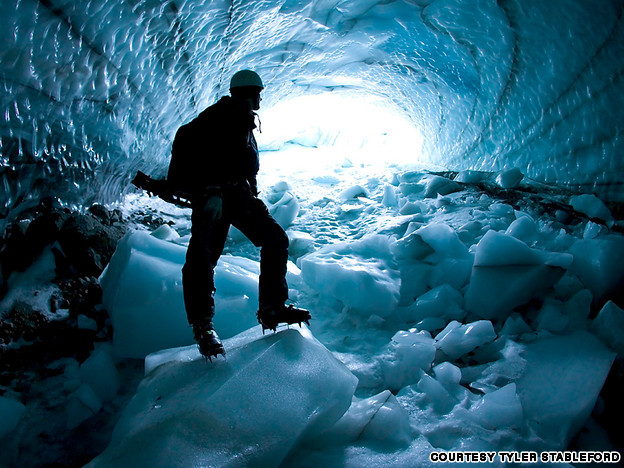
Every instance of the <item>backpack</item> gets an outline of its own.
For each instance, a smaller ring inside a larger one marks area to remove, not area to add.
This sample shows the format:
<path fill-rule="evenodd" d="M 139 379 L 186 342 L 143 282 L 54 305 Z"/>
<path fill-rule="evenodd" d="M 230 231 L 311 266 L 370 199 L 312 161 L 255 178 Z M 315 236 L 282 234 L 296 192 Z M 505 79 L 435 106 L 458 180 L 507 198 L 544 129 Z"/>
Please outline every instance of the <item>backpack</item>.
<path fill-rule="evenodd" d="M 196 150 L 193 149 L 191 134 L 190 124 L 181 127 L 176 133 L 172 147 L 171 156 L 171 160 L 169 165 L 167 179 L 170 187 L 174 190 L 191 193 L 196 185 L 196 181 L 197 175 L 191 160 Z"/>

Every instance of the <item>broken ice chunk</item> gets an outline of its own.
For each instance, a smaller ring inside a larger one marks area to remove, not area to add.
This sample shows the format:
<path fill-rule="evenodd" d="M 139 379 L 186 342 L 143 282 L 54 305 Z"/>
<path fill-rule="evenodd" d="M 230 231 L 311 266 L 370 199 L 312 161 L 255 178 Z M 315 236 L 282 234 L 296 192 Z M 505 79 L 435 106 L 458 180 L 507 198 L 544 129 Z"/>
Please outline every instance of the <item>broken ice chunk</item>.
<path fill-rule="evenodd" d="M 509 317 L 508 317 L 499 333 L 501 335 L 518 335 L 531 332 L 531 329 L 524 320 L 519 314 L 513 314 Z"/>
<path fill-rule="evenodd" d="M 298 215 L 300 207 L 297 197 L 290 191 L 279 192 L 281 196 L 276 202 L 268 204 L 268 208 L 271 215 L 283 228 L 289 227 Z"/>
<path fill-rule="evenodd" d="M 537 228 L 534 221 L 528 216 L 520 216 L 510 224 L 505 233 L 525 242 L 530 242 L 536 239 L 538 235 Z"/>
<path fill-rule="evenodd" d="M 516 384 L 512 383 L 490 393 L 485 394 L 478 403 L 473 406 L 470 411 L 477 421 L 484 427 L 488 429 L 495 430 L 501 428 L 515 428 L 520 427 L 523 421 L 523 412 L 522 405 L 516 391 Z"/>
<path fill-rule="evenodd" d="M 624 355 L 624 310 L 611 301 L 608 301 L 600 311 L 598 315 L 594 320 L 592 326 L 592 330 L 612 349 L 621 355 Z"/>
<path fill-rule="evenodd" d="M 368 193 L 365 188 L 359 185 L 354 185 L 344 190 L 338 194 L 338 198 L 343 201 L 354 199 L 360 197 L 368 197 Z"/>
<path fill-rule="evenodd" d="M 423 240 L 421 236 L 415 232 L 406 235 L 391 245 L 391 249 L 394 256 L 397 260 L 404 259 L 421 259 L 434 252 L 433 248 Z"/>
<path fill-rule="evenodd" d="M 477 322 L 461 325 L 455 321 L 451 322 L 443 331 L 438 334 L 435 340 L 434 345 L 453 360 L 483 345 L 492 341 L 497 337 L 491 322 L 486 320 L 482 320 Z"/>
<path fill-rule="evenodd" d="M 377 314 L 381 317 L 386 317 L 392 313 L 398 305 L 400 297 L 400 275 L 391 258 L 389 243 L 390 238 L 380 235 L 374 235 L 352 242 L 338 243 L 324 247 L 299 259 L 302 277 L 310 287 L 337 299 L 354 310 L 365 315 Z"/>
<path fill-rule="evenodd" d="M 141 358 L 156 350 L 194 343 L 184 308 L 181 269 L 185 261 L 186 247 L 158 239 L 142 231 L 131 231 L 119 241 L 115 253 L 99 280 L 103 291 L 102 303 L 110 313 L 114 331 L 113 344 L 116 355 L 124 357 Z M 256 324 L 255 315 L 257 304 L 259 263 L 245 258 L 223 255 L 216 269 L 215 280 L 217 292 L 215 296 L 216 305 L 220 313 L 216 315 L 215 324 L 220 335 L 224 338 L 231 336 Z M 135 332 L 140 323 L 141 333 Z"/>
<path fill-rule="evenodd" d="M 395 397 L 388 389 L 376 395 L 362 400 L 354 398 L 349 409 L 336 424 L 311 443 L 313 447 L 325 447 L 333 445 L 339 445 L 351 443 L 357 440 L 367 440 L 373 442 L 378 442 L 386 446 L 407 446 L 411 441 L 411 430 L 407 413 Z"/>
<path fill-rule="evenodd" d="M 102 406 L 102 401 L 89 384 L 83 383 L 70 397 L 66 407 L 66 414 L 67 418 L 66 422 L 68 429 L 74 429 L 84 421 L 99 411 Z"/>
<path fill-rule="evenodd" d="M 453 320 L 457 320 L 463 317 L 464 313 L 462 306 L 463 304 L 463 298 L 458 291 L 447 284 L 442 285 L 430 290 L 418 298 L 414 305 L 410 307 L 410 318 L 416 322 L 433 317 L 444 317 Z"/>
<path fill-rule="evenodd" d="M 441 383 L 427 374 L 424 374 L 420 380 L 415 386 L 416 389 L 426 395 L 426 400 L 438 414 L 445 414 L 452 410 L 452 409 L 458 401 L 448 391 Z"/>
<path fill-rule="evenodd" d="M 594 303 L 609 299 L 610 295 L 620 290 L 624 284 L 624 264 L 621 260 L 624 256 L 624 240 L 621 236 L 610 235 L 593 239 L 587 239 L 579 240 L 569 249 L 574 258 L 573 264 L 570 268 L 571 272 L 575 273 L 581 281 L 594 295 Z"/>
<path fill-rule="evenodd" d="M 599 236 L 601 232 L 607 229 L 603 225 L 595 223 L 591 221 L 588 221 L 586 226 L 583 232 L 583 239 L 593 239 Z"/>
<path fill-rule="evenodd" d="M 382 362 L 386 383 L 390 388 L 399 389 L 409 384 L 417 381 L 421 375 L 421 370 L 427 370 L 430 368 L 435 356 L 436 350 L 433 339 L 427 331 L 399 331 L 393 337 L 389 347 L 392 354 L 391 359 Z"/>
<path fill-rule="evenodd" d="M 416 234 L 436 252 L 442 254 L 458 258 L 465 258 L 470 256 L 467 248 L 463 242 L 459 239 L 455 230 L 445 223 L 432 223 L 417 229 Z"/>
<path fill-rule="evenodd" d="M 400 215 L 409 215 L 421 213 L 426 213 L 430 207 L 428 205 L 422 202 L 417 201 L 413 202 L 409 201 L 402 205 L 399 211 Z"/>
<path fill-rule="evenodd" d="M 518 168 L 514 168 L 499 172 L 496 177 L 496 182 L 501 188 L 508 189 L 517 187 L 523 179 L 524 175 Z"/>
<path fill-rule="evenodd" d="M 444 177 L 434 175 L 429 177 L 426 183 L 424 198 L 434 198 L 440 195 L 446 195 L 463 190 L 463 187 L 459 184 L 451 180 Z"/>
<path fill-rule="evenodd" d="M 554 443 L 556 447 L 563 448 L 583 425 L 592 411 L 615 356 L 598 338 L 586 331 L 578 331 L 568 335 L 547 337 L 527 344 L 524 354 L 526 361 L 526 370 L 523 376 L 516 382 L 525 417 L 537 435 Z"/>
<path fill-rule="evenodd" d="M 430 332 L 436 330 L 441 330 L 447 325 L 447 321 L 440 317 L 427 317 L 416 324 L 415 328 L 419 330 L 424 330 Z"/>
<path fill-rule="evenodd" d="M 543 305 L 536 320 L 537 329 L 551 331 L 549 332 L 559 333 L 565 330 L 569 323 L 569 318 L 563 311 L 563 305 L 561 302 L 552 300 L 547 300 Z"/>
<path fill-rule="evenodd" d="M 499 187 L 506 189 L 514 188 L 518 186 L 524 177 L 524 174 L 517 167 L 513 167 L 515 168 L 499 172 L 496 176 L 496 182 Z"/>
<path fill-rule="evenodd" d="M 453 179 L 457 182 L 472 184 L 479 183 L 483 181 L 488 177 L 489 173 L 480 171 L 467 170 L 463 170 Z"/>
<path fill-rule="evenodd" d="M 610 227 L 614 224 L 614 219 L 610 211 L 603 202 L 599 198 L 592 194 L 581 194 L 583 195 L 571 196 L 569 202 L 574 210 L 584 214 L 590 218 L 596 218 L 605 221 Z"/>
<path fill-rule="evenodd" d="M 504 343 L 503 348 L 498 350 L 497 355 L 491 354 L 490 356 L 484 355 L 483 358 L 491 361 L 483 365 L 471 366 L 471 368 L 462 367 L 462 383 L 467 383 L 471 388 L 480 389 L 487 389 L 487 391 L 492 391 L 517 380 L 524 375 L 527 365 L 526 361 L 523 357 L 525 350 L 524 345 L 509 339 L 504 338 L 493 343 L 497 347 Z"/>
<path fill-rule="evenodd" d="M 86 316 L 87 315 L 80 314 L 77 318 L 77 327 L 82 330 L 87 330 L 98 331 L 98 326 L 97 322 L 93 319 Z"/>
<path fill-rule="evenodd" d="M 395 207 L 398 205 L 398 201 L 395 187 L 389 184 L 384 184 L 383 194 L 382 205 L 389 207 Z"/>
<path fill-rule="evenodd" d="M 385 400 L 382 405 L 373 416 L 368 424 L 361 433 L 361 438 L 365 440 L 369 440 L 380 443 L 384 448 L 394 446 L 408 446 L 412 440 L 411 429 L 408 414 L 396 398 L 390 391 L 387 390 L 381 394 Z"/>
<path fill-rule="evenodd" d="M 449 393 L 454 394 L 457 390 L 461 380 L 462 374 L 461 370 L 456 366 L 448 362 L 444 362 L 437 365 L 433 368 L 436 380 L 440 382 L 445 387 Z"/>
<path fill-rule="evenodd" d="M 121 416 L 115 428 L 110 446 L 88 466 L 279 466 L 293 448 L 308 440 L 313 439 L 336 423 L 350 406 L 357 383 L 356 377 L 304 328 L 286 330 L 263 337 L 259 326 L 223 343 L 228 352 L 227 360 L 220 359 L 209 366 L 198 354 L 193 362 L 171 354 L 172 360 L 153 369 L 140 384 L 134 397 Z"/>
<path fill-rule="evenodd" d="M 287 233 L 289 240 L 289 255 L 296 258 L 300 257 L 314 250 L 314 239 L 310 234 L 303 232 L 290 229 Z"/>
<path fill-rule="evenodd" d="M 573 258 L 570 254 L 545 252 L 530 248 L 523 242 L 511 236 L 489 230 L 476 246 L 474 265 L 465 298 L 466 309 L 485 319 L 500 320 L 505 319 L 515 307 L 522 305 L 557 282 L 572 263 Z"/>
<path fill-rule="evenodd" d="M 151 233 L 151 235 L 161 240 L 169 241 L 173 241 L 179 239 L 180 235 L 167 224 L 163 224 L 158 228 Z"/>
<path fill-rule="evenodd" d="M 541 264 L 543 261 L 543 256 L 536 250 L 529 247 L 525 243 L 514 237 L 490 230 L 483 237 L 476 247 L 474 263 L 475 266 L 491 266 L 514 265 L 530 265 Z"/>
<path fill-rule="evenodd" d="M 121 379 L 110 354 L 107 347 L 100 347 L 92 353 L 90 357 L 81 364 L 79 371 L 80 377 L 83 382 L 89 384 L 102 401 L 109 401 L 117 395 L 121 383 Z"/>

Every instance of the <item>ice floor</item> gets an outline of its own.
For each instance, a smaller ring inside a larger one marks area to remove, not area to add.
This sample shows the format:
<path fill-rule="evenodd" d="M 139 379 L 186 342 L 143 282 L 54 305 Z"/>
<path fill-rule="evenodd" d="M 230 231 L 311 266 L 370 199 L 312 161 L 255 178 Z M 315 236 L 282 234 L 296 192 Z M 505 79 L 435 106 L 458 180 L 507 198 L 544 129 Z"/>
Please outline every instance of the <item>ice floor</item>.
<path fill-rule="evenodd" d="M 85 430 L 80 443 L 96 440 L 102 448 L 113 433 L 109 447 L 90 466 L 318 466 L 430 466 L 429 453 L 441 450 L 563 450 L 573 441 L 585 449 L 614 450 L 606 431 L 592 421 L 592 410 L 600 411 L 600 392 L 617 352 L 621 350 L 622 310 L 608 299 L 616 295 L 624 277 L 624 267 L 617 262 L 624 250 L 624 241 L 609 210 L 594 196 L 577 197 L 525 180 L 519 172 L 434 174 L 424 168 L 354 163 L 346 158 L 336 167 L 335 154 L 318 152 L 313 173 L 307 174 L 292 164 L 309 153 L 304 147 L 263 155 L 262 196 L 278 221 L 289 229 L 291 259 L 288 276 L 291 300 L 313 312 L 310 327 L 284 329 L 263 336 L 256 325 L 258 250 L 234 230 L 216 272 L 217 329 L 226 342 L 227 358 L 208 363 L 199 356 L 186 323 L 181 292 L 181 271 L 189 232 L 189 212 L 144 195 L 129 196 L 122 208 L 130 220 L 145 212 L 157 213 L 170 223 L 154 231 L 138 226 L 119 243 L 116 253 L 100 280 L 114 329 L 114 342 L 100 347 L 81 366 L 71 360 L 56 363 L 66 369 L 45 391 L 53 391 L 52 401 L 66 408 L 53 413 L 59 428 Z M 16 404 L 4 411 L 18 419 L 22 439 L 10 438 L 11 450 L 27 447 L 29 464 L 46 459 L 24 425 L 41 422 L 47 410 L 27 411 Z M 145 374 L 131 402 L 127 404 L 143 372 L 142 360 L 146 355 Z M 593 429 L 581 439 L 574 438 L 584 426 Z"/>
<path fill-rule="evenodd" d="M 624 250 L 624 239 L 610 230 L 615 222 L 602 203 L 591 197 L 572 198 L 526 180 L 516 171 L 494 174 L 465 172 L 452 179 L 417 169 L 352 164 L 347 158 L 338 168 L 330 163 L 335 155 L 318 153 L 314 173 L 307 177 L 290 164 L 310 149 L 264 155 L 263 195 L 275 217 L 288 229 L 292 264 L 288 272 L 292 300 L 313 312 L 310 331 L 358 381 L 354 391 L 343 377 L 344 369 L 295 385 L 324 411 L 333 411 L 322 390 L 341 394 L 330 402 L 351 401 L 351 408 L 336 422 L 335 414 L 321 428 L 310 415 L 294 422 L 290 419 L 292 390 L 282 372 L 298 375 L 310 363 L 279 355 L 272 360 L 250 358 L 242 364 L 235 344 L 226 362 L 214 366 L 232 366 L 237 379 L 245 375 L 236 395 L 271 395 L 254 410 L 235 404 L 223 413 L 213 408 L 202 422 L 235 414 L 251 430 L 269 414 L 289 429 L 277 447 L 234 435 L 240 446 L 223 448 L 215 437 L 213 452 L 236 465 L 239 461 L 302 466 L 322 462 L 338 466 L 426 466 L 432 450 L 563 450 L 589 418 L 615 355 L 616 340 L 606 336 L 622 312 L 611 302 L 593 321 L 592 309 L 616 291 L 624 271 L 610 255 Z M 115 343 L 115 347 L 136 358 L 161 348 L 190 342 L 179 302 L 179 266 L 183 260 L 188 220 L 170 209 L 173 232 L 166 228 L 155 234 L 173 241 L 167 244 L 137 233 L 125 240 L 128 250 L 164 259 L 165 291 L 177 291 L 154 299 L 168 303 L 162 319 L 170 322 L 152 335 L 164 342 L 139 344 L 132 335 Z M 225 339 L 254 326 L 258 251 L 235 231 L 217 270 L 217 328 Z M 123 431 L 123 450 L 114 444 L 103 460 L 155 462 L 153 449 L 147 459 L 124 455 L 133 445 L 126 440 L 138 416 L 153 402 L 149 400 L 125 415 L 132 421 Z M 113 289 L 119 302 L 109 308 L 119 307 L 125 316 L 134 315 L 139 304 L 126 309 L 128 301 L 120 296 L 136 297 L 137 285 L 133 282 Z M 215 460 L 205 450 L 171 441 L 172 446 L 197 460 Z M 129 279 L 150 268 L 150 262 L 123 262 Z M 182 348 L 174 362 L 196 361 L 196 349 Z M 214 385 L 222 391 L 228 384 L 203 376 L 189 386 Z M 164 377 L 156 367 L 143 390 L 149 392 Z M 179 376 L 192 369 L 179 364 L 162 372 Z M 595 221 L 564 210 L 568 201 Z M 158 447 L 161 430 L 144 429 Z M 255 335 L 239 346 L 262 347 Z M 177 323 L 170 314 L 174 297 L 178 297 Z M 187 394 L 183 386 L 171 402 Z M 281 343 L 280 333 L 270 339 Z M 170 408 L 174 415 L 186 412 Z"/>

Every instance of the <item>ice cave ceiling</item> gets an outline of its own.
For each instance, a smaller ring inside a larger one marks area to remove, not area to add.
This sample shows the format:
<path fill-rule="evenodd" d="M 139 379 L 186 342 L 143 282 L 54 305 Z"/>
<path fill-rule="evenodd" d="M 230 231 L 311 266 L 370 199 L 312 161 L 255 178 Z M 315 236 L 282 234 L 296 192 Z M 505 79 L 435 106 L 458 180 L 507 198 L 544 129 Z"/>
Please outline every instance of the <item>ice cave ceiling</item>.
<path fill-rule="evenodd" d="M 262 108 L 298 95 L 341 90 L 375 94 L 401 107 L 425 136 L 425 155 L 413 154 L 452 169 L 496 170 L 516 166 L 535 179 L 563 184 L 610 199 L 623 200 L 624 52 L 623 0 L 203 0 L 1 0 L 0 5 L 0 78 L 2 87 L 0 129 L 0 214 L 3 218 L 49 194 L 71 203 L 108 202 L 125 192 L 136 168 L 157 174 L 165 169 L 174 131 L 225 92 L 232 72 L 248 67 L 260 72 L 267 85 Z"/>

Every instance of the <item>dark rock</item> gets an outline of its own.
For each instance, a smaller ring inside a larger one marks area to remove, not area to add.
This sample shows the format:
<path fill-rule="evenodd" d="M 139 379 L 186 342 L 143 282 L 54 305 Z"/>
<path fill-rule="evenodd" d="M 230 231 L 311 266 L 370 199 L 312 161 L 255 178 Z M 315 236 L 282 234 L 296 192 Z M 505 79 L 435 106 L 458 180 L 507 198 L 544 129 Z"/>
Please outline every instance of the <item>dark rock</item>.
<path fill-rule="evenodd" d="M 59 285 L 63 295 L 64 302 L 69 306 L 70 317 L 75 318 L 79 315 L 84 315 L 97 321 L 99 329 L 103 327 L 108 317 L 108 313 L 99 307 L 102 300 L 102 289 L 96 277 L 85 277 L 83 278 L 71 278 L 61 281 Z"/>
<path fill-rule="evenodd" d="M 92 216 L 80 214 L 73 214 L 64 224 L 59 234 L 59 242 L 72 268 L 77 276 L 99 276 L 110 260 L 115 250 L 117 243 L 124 233 L 124 229 L 116 226 L 106 226 Z"/>
<path fill-rule="evenodd" d="M 9 275 L 14 271 L 24 271 L 32 262 L 34 257 L 29 248 L 26 236 L 26 233 L 30 224 L 30 220 L 22 220 L 9 226 L 5 234 L 2 249 L 0 252 L 0 263 L 4 278 L 8 279 Z"/>
<path fill-rule="evenodd" d="M 34 383 L 38 383 L 39 379 L 58 372 L 48 368 L 49 364 L 61 358 L 72 357 L 81 362 L 87 359 L 94 347 L 95 331 L 77 329 L 74 321 L 65 320 L 63 321 L 47 321 L 38 331 L 38 339 L 29 344 L 10 348 L 0 346 L 0 385 L 11 388 L 21 394 L 24 402 L 29 399 L 29 395 L 36 391 Z M 13 328 L 18 328 L 14 323 L 9 322 Z M 8 321 L 0 321 L 3 325 Z"/>
<path fill-rule="evenodd" d="M 40 255 L 46 246 L 56 241 L 62 226 L 69 217 L 69 212 L 61 208 L 57 200 L 52 198 L 46 198 L 36 207 L 23 214 L 23 219 L 11 224 L 7 229 L 0 250 L 1 280 L 0 298 L 6 293 L 6 282 L 11 274 L 16 271 L 21 272 L 26 270 Z"/>
<path fill-rule="evenodd" d="M 105 225 L 112 225 L 112 216 L 110 211 L 103 206 L 98 204 L 95 204 L 90 207 L 88 211 L 92 215 Z"/>
<path fill-rule="evenodd" d="M 168 224 L 162 217 L 155 213 L 140 214 L 140 212 L 136 219 L 138 223 L 150 228 L 155 229 L 165 224 Z"/>
<path fill-rule="evenodd" d="M 35 259 L 39 256 L 45 247 L 58 239 L 59 233 L 62 227 L 69 217 L 69 214 L 63 211 L 55 210 L 48 211 L 46 210 L 33 220 L 28 227 L 26 234 L 26 242 L 28 246 L 30 255 Z"/>
<path fill-rule="evenodd" d="M 64 297 L 61 291 L 55 291 L 50 298 L 49 305 L 51 313 L 55 314 L 61 309 L 69 309 L 70 305 L 69 301 Z"/>
<path fill-rule="evenodd" d="M 29 304 L 17 301 L 10 311 L 0 321 L 0 342 L 7 344 L 13 341 L 17 341 L 22 338 L 27 341 L 32 341 L 38 338 L 41 331 L 48 321 L 44 314 L 39 311 L 33 309 Z"/>
<path fill-rule="evenodd" d="M 56 199 L 44 199 L 36 208 L 28 211 L 28 217 L 9 226 L 0 245 L 0 298 L 6 291 L 6 282 L 13 271 L 25 271 L 41 253 L 45 247 L 58 241 L 62 249 L 53 248 L 58 277 L 78 276 L 98 276 L 111 258 L 117 243 L 125 232 L 122 215 L 119 210 L 108 211 L 103 205 L 93 205 L 87 214 L 73 213 L 61 207 Z"/>

